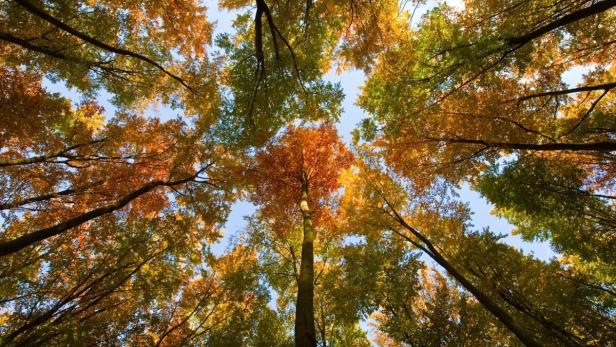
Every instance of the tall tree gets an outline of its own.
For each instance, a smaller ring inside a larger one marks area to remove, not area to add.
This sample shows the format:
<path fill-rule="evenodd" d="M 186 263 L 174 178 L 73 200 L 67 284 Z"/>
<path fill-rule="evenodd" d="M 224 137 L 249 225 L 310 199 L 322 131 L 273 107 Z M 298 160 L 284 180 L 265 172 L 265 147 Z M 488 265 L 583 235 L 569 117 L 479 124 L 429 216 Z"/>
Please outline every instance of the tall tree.
<path fill-rule="evenodd" d="M 322 78 L 336 63 L 340 68 L 353 67 L 368 68 L 378 52 L 392 42 L 394 37 L 403 32 L 406 22 L 398 14 L 398 1 L 316 1 L 308 0 L 280 2 L 266 0 L 228 0 L 221 2 L 221 7 L 239 12 L 238 19 L 234 22 L 235 34 L 220 36 L 217 41 L 229 58 L 229 63 L 224 69 L 224 83 L 229 92 L 223 95 L 224 106 L 221 121 L 221 135 L 228 143 L 261 146 L 282 127 L 298 119 L 306 121 L 336 121 L 340 114 L 340 106 L 343 96 L 339 86 Z"/>
<path fill-rule="evenodd" d="M 565 263 L 554 262 L 546 264 L 498 242 L 499 237 L 487 231 L 480 233 L 470 230 L 468 211 L 465 206 L 448 197 L 446 184 L 442 183 L 430 190 L 429 194 L 404 190 L 413 186 L 391 173 L 386 174 L 364 165 L 358 166 L 359 177 L 351 177 L 344 180 L 345 196 L 342 200 L 342 205 L 356 229 L 370 238 L 379 238 L 383 234 L 401 238 L 436 262 L 461 287 L 473 295 L 479 304 L 526 345 L 532 346 L 559 344 L 575 346 L 610 340 L 612 336 L 612 324 L 610 311 L 613 304 L 612 295 L 603 286 L 594 284 L 592 279 L 571 268 Z M 544 302 L 559 302 L 547 307 Z M 543 280 L 539 286 L 537 279 Z"/>
<path fill-rule="evenodd" d="M 299 218 L 303 226 L 303 237 L 297 286 L 298 286 L 295 325 L 295 346 L 316 346 L 317 341 L 314 322 L 314 244 L 316 236 L 313 222 L 318 225 L 327 221 L 328 214 L 322 203 L 338 188 L 338 176 L 341 171 L 350 165 L 353 157 L 338 137 L 332 125 L 325 124 L 317 127 L 296 128 L 291 126 L 278 138 L 255 156 L 255 165 L 249 169 L 248 174 L 255 188 L 252 200 L 262 206 L 262 214 L 276 220 L 277 231 L 282 234 L 290 232 L 292 226 Z"/>
<path fill-rule="evenodd" d="M 206 53 L 206 46 L 210 44 L 212 28 L 206 17 L 206 8 L 195 1 L 166 1 L 162 3 L 139 1 L 122 4 L 112 1 L 49 1 L 16 0 L 3 2 L 1 6 L 3 19 L 0 29 L 0 45 L 4 64 L 15 67 L 25 63 L 32 68 L 47 74 L 55 80 L 62 80 L 70 87 L 75 87 L 91 95 L 103 89 L 112 93 L 117 104 L 127 106 L 135 106 L 139 103 L 157 98 L 167 103 L 174 98 L 183 101 L 186 113 L 209 106 L 208 97 L 217 91 L 211 88 L 210 67 Z M 205 104 L 201 106 L 194 102 L 198 100 Z"/>
<path fill-rule="evenodd" d="M 614 208 L 613 200 L 614 136 L 614 58 L 616 54 L 614 40 L 615 3 L 611 1 L 518 1 L 466 1 L 463 11 L 443 5 L 437 6 L 426 14 L 416 29 L 410 29 L 410 34 L 382 53 L 364 89 L 360 104 L 375 117 L 364 122 L 364 136 L 380 149 L 389 167 L 412 180 L 417 189 L 428 188 L 443 179 L 455 186 L 462 182 L 471 183 L 495 204 L 500 214 L 508 218 L 528 240 L 549 239 L 556 249 L 570 256 L 596 260 L 605 277 L 615 269 L 605 257 L 601 244 L 588 235 L 596 235 L 603 240 L 613 240 Z M 588 67 L 577 86 L 567 86 L 567 74 Z M 529 196 L 553 196 L 540 202 L 544 208 L 537 210 L 527 204 Z M 585 245 L 577 247 L 566 240 L 582 240 Z M 554 212 L 572 209 L 574 214 Z"/>

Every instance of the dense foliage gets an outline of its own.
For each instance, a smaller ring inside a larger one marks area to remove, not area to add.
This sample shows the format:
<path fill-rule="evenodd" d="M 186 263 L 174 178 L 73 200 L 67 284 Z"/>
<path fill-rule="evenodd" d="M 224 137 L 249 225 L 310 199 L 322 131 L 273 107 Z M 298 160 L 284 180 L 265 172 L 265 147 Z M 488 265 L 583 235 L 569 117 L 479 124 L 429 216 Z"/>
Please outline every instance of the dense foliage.
<path fill-rule="evenodd" d="M 0 5 L 0 346 L 333 346 L 616 346 L 616 6 L 615 0 L 467 0 L 458 2 L 370 0 L 205 1 L 5 0 Z M 555 256 L 545 261 L 504 241 L 507 231 L 475 228 L 471 207 L 459 193 L 463 186 L 480 193 L 525 241 L 549 243 Z M 352 133 L 352 143 L 345 142 L 335 129 L 343 111 L 344 89 L 326 77 L 333 69 L 342 74 L 357 69 L 367 76 L 357 103 L 368 115 Z M 229 215 L 239 201 L 256 206 L 242 230 L 228 230 Z M 223 16 L 234 17 L 231 31 L 215 31 Z M 573 82 L 568 76 L 578 71 L 585 72 Z"/>

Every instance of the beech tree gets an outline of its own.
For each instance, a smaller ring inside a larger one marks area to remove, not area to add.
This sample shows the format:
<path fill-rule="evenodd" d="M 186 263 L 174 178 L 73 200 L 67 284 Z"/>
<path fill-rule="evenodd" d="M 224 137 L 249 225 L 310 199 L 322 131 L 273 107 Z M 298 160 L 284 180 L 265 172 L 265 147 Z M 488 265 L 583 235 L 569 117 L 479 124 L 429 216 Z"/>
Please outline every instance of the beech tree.
<path fill-rule="evenodd" d="M 338 187 L 338 174 L 351 164 L 353 156 L 339 139 L 332 125 L 325 124 L 318 127 L 299 128 L 291 127 L 275 142 L 265 148 L 263 152 L 257 153 L 255 165 L 248 174 L 256 188 L 252 200 L 258 204 L 263 205 L 263 214 L 277 220 L 276 230 L 282 234 L 290 232 L 289 228 L 298 220 L 297 215 L 301 215 L 303 236 L 297 285 L 297 297 L 295 325 L 295 340 L 297 346 L 316 346 L 317 341 L 314 323 L 314 244 L 316 237 L 314 224 L 319 225 L 326 223 L 329 216 L 321 201 L 328 198 Z"/>
<path fill-rule="evenodd" d="M 413 180 L 416 187 L 428 188 L 442 178 L 454 185 L 468 183 L 495 204 L 498 214 L 508 219 L 526 240 L 549 240 L 554 248 L 570 257 L 583 258 L 597 269 L 594 274 L 613 286 L 613 257 L 605 255 L 602 240 L 613 240 L 613 126 L 610 115 L 614 113 L 613 91 L 614 53 L 613 37 L 614 5 L 613 1 L 559 2 L 524 1 L 513 3 L 503 1 L 485 2 L 466 1 L 463 10 L 458 11 L 443 4 L 433 9 L 423 17 L 416 30 L 382 54 L 364 89 L 360 102 L 374 117 L 364 122 L 364 137 L 380 148 L 388 166 Z M 567 86 L 565 77 L 569 71 L 589 67 L 576 86 Z"/>
<path fill-rule="evenodd" d="M 525 345 L 561 344 L 575 346 L 612 340 L 613 323 L 610 318 L 610 308 L 613 304 L 612 294 L 605 292 L 604 286 L 593 284 L 593 278 L 583 274 L 566 263 L 554 262 L 546 264 L 498 242 L 499 236 L 487 231 L 477 232 L 470 229 L 468 212 L 464 205 L 448 197 L 446 185 L 432 189 L 429 196 L 402 189 L 411 186 L 392 173 L 386 174 L 365 164 L 358 166 L 359 174 L 344 180 L 345 195 L 342 199 L 342 204 L 357 233 L 373 238 L 384 237 L 399 237 L 429 257 L 454 279 L 456 284 L 470 293 L 485 310 L 491 314 Z M 559 297 L 549 310 L 544 304 L 552 294 Z M 541 297 L 541 302 L 533 302 L 533 297 Z M 576 305 L 562 304 L 574 300 Z M 528 280 L 534 284 L 519 285 Z M 413 315 L 406 313 L 407 319 L 412 319 Z M 411 337 L 397 334 L 405 339 Z M 554 285 L 560 290 L 552 290 Z"/>

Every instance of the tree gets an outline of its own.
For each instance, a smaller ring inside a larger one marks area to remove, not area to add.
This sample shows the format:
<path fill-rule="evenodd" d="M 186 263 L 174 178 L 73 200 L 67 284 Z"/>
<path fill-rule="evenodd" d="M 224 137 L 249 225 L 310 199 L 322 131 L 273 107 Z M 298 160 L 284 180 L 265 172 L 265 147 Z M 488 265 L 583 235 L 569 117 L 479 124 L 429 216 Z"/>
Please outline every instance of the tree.
<path fill-rule="evenodd" d="M 612 239 L 613 209 L 613 179 L 614 124 L 611 116 L 614 112 L 614 44 L 613 39 L 614 5 L 612 1 L 565 3 L 555 1 L 485 2 L 466 1 L 464 11 L 457 11 L 445 5 L 436 7 L 424 16 L 418 28 L 380 55 L 374 71 L 364 89 L 360 104 L 375 117 L 364 122 L 364 137 L 379 148 L 389 167 L 412 180 L 417 189 L 428 189 L 442 179 L 455 186 L 465 181 L 484 194 L 518 229 L 528 240 L 549 239 L 555 248 L 570 256 L 597 259 L 605 277 L 612 272 L 598 243 L 584 237 L 596 233 L 603 239 Z M 592 66 L 577 86 L 566 86 L 565 73 L 586 66 Z M 572 205 L 581 227 L 571 231 L 569 213 L 556 215 L 556 211 L 570 210 Z M 542 210 L 533 213 L 526 202 L 529 196 L 537 197 Z M 566 244 L 571 238 L 584 241 L 585 245 L 577 248 Z"/>
<path fill-rule="evenodd" d="M 528 240 L 539 239 L 549 239 L 556 250 L 570 257 L 583 259 L 585 263 L 597 269 L 587 271 L 609 287 L 614 287 L 614 270 L 613 247 L 615 214 L 612 199 L 607 195 L 587 190 L 588 173 L 574 162 L 531 156 L 524 156 L 500 169 L 492 166 L 476 178 L 475 185 L 480 192 L 496 205 L 498 214 L 505 217 L 517 226 L 514 231 Z M 598 177 L 601 182 L 605 179 Z"/>
<path fill-rule="evenodd" d="M 446 277 L 435 270 L 424 268 L 416 280 L 420 281 L 419 288 L 408 287 L 408 283 L 397 283 L 393 281 L 385 284 L 383 304 L 385 308 L 373 315 L 379 330 L 386 336 L 410 345 L 473 346 L 486 346 L 493 345 L 512 346 L 519 345 L 518 341 L 508 334 L 507 330 L 494 323 L 492 318 L 486 310 L 464 291 L 458 289 L 455 285 L 448 282 Z"/>
<path fill-rule="evenodd" d="M 0 256 L 5 256 L 79 226 L 93 219 L 121 209 L 131 203 L 135 206 L 132 216 L 157 214 L 167 203 L 167 198 L 157 188 L 210 182 L 210 188 L 216 186 L 206 178 L 216 155 L 213 148 L 207 148 L 179 119 L 163 124 L 156 120 L 148 120 L 135 115 L 123 114 L 103 125 L 99 106 L 88 102 L 74 111 L 66 99 L 51 95 L 43 90 L 37 77 L 17 70 L 5 70 L 2 81 L 6 88 L 3 97 L 13 114 L 19 116 L 4 123 L 3 154 L 0 164 L 3 168 L 3 196 L 12 197 L 2 203 L 6 231 L 0 244 Z M 19 119 L 29 125 L 20 129 L 29 135 L 9 131 Z M 212 159 L 206 159 L 206 151 L 210 151 Z M 138 199 L 145 195 L 148 200 Z"/>
<path fill-rule="evenodd" d="M 230 144 L 263 146 L 282 127 L 298 119 L 305 121 L 336 121 L 340 114 L 340 106 L 343 96 L 339 86 L 323 79 L 323 75 L 337 63 L 342 69 L 351 66 L 368 69 L 379 50 L 393 42 L 393 38 L 402 33 L 406 22 L 398 14 L 398 1 L 374 1 L 288 1 L 284 4 L 274 1 L 229 0 L 221 2 L 221 7 L 240 12 L 234 24 L 236 35 L 222 35 L 217 41 L 229 58 L 229 64 L 224 67 L 224 85 L 230 89 L 223 96 L 223 108 L 221 118 L 221 137 Z"/>
<path fill-rule="evenodd" d="M 546 264 L 498 242 L 499 237 L 486 230 L 480 233 L 470 230 L 468 212 L 463 205 L 447 197 L 446 183 L 433 188 L 428 195 L 405 191 L 402 187 L 413 187 L 391 173 L 386 174 L 363 163 L 358 168 L 359 177 L 350 177 L 344 181 L 345 196 L 341 204 L 357 230 L 371 238 L 378 238 L 384 235 L 401 238 L 434 260 L 461 287 L 472 295 L 483 308 L 526 345 L 542 345 L 561 344 L 574 346 L 610 340 L 613 328 L 609 313 L 613 304 L 613 299 L 603 286 L 594 285 L 588 276 L 578 277 L 580 273 L 556 261 Z M 414 319 L 412 314 L 404 313 L 410 320 Z M 413 293 L 413 283 L 406 293 Z M 398 306 L 388 309 L 394 313 Z"/>
<path fill-rule="evenodd" d="M 210 26 L 204 19 L 204 8 L 188 2 L 143 7 L 138 3 L 132 4 L 128 12 L 116 3 L 37 3 L 24 1 L 3 3 L 0 45 L 3 56 L 0 78 L 3 120 L 0 124 L 2 217 L 3 229 L 0 237 L 3 309 L 2 326 L 3 344 L 39 344 L 110 343 L 122 335 L 127 340 L 140 340 L 147 331 L 140 328 L 146 320 L 154 331 L 158 329 L 155 316 L 144 318 L 143 313 L 150 307 L 169 305 L 192 286 L 190 277 L 200 263 L 202 247 L 219 236 L 216 227 L 226 215 L 228 194 L 219 180 L 217 187 L 200 179 L 214 173 L 213 162 L 225 163 L 221 150 L 203 140 L 203 129 L 178 119 L 166 123 L 139 115 L 141 104 L 157 98 L 168 102 L 172 97 L 183 98 L 187 116 L 195 111 L 188 102 L 198 100 L 193 90 L 212 83 L 209 77 L 195 75 L 204 61 L 204 48 L 209 39 Z M 90 100 L 75 107 L 71 100 L 49 93 L 40 84 L 44 76 L 76 87 L 90 97 L 103 88 L 114 94 L 116 104 L 125 108 L 111 119 L 105 119 L 102 108 Z M 203 119 L 211 117 L 211 100 L 197 103 Z M 202 310 L 204 304 L 187 298 L 181 305 L 187 310 Z M 182 68 L 169 52 L 176 47 L 186 59 Z M 175 5 L 184 6 L 191 15 L 179 12 Z M 193 284 L 206 294 L 206 288 L 197 281 Z M 211 90 L 201 90 L 201 96 L 213 95 Z M 185 30 L 193 19 L 193 30 Z M 187 259 L 192 259 L 188 266 L 181 264 Z M 150 265 L 159 271 L 148 271 Z M 197 80 L 187 81 L 192 74 Z"/>
<path fill-rule="evenodd" d="M 338 187 L 338 174 L 351 164 L 353 156 L 339 139 L 332 125 L 325 124 L 317 127 L 297 128 L 291 127 L 275 141 L 255 156 L 255 165 L 247 172 L 256 189 L 251 199 L 262 207 L 262 214 L 277 221 L 276 230 L 282 235 L 291 231 L 290 227 L 297 222 L 300 213 L 303 226 L 303 236 L 300 266 L 297 282 L 298 286 L 295 327 L 295 346 L 316 346 L 316 336 L 314 322 L 314 242 L 316 237 L 313 222 L 313 216 L 316 226 L 327 222 L 328 212 L 324 207 L 322 201 L 327 199 Z"/>
<path fill-rule="evenodd" d="M 165 2 L 161 4 L 139 1 L 121 5 L 114 1 L 40 2 L 25 0 L 2 3 L 3 23 L 0 29 L 1 50 L 7 58 L 3 64 L 15 67 L 25 63 L 32 68 L 49 75 L 55 80 L 61 80 L 91 95 L 103 88 L 115 95 L 115 100 L 119 105 L 134 106 L 138 102 L 159 98 L 165 102 L 178 97 L 184 101 L 186 114 L 199 105 L 191 100 L 205 103 L 201 107 L 209 105 L 207 96 L 212 96 L 211 79 L 207 76 L 209 68 L 205 48 L 211 41 L 212 26 L 206 19 L 205 8 L 194 1 Z M 195 99 L 195 93 L 202 96 Z"/>

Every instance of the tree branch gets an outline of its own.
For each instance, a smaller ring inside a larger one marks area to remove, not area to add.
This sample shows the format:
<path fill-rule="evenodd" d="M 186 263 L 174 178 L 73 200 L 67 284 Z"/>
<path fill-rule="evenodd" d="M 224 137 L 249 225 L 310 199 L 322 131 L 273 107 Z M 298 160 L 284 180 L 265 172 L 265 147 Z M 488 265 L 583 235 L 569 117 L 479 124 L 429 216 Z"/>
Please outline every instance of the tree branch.
<path fill-rule="evenodd" d="M 490 142 L 482 140 L 451 138 L 427 138 L 431 140 L 453 144 L 475 144 L 482 145 L 489 148 L 496 148 L 522 150 L 543 151 L 590 151 L 609 152 L 616 151 L 616 142 L 606 141 L 587 143 L 548 143 L 542 144 L 522 143 Z"/>
<path fill-rule="evenodd" d="M 587 91 L 594 91 L 599 90 L 608 91 L 612 89 L 616 88 L 616 81 L 611 83 L 607 83 L 599 85 L 589 86 L 585 86 L 576 88 L 561 90 L 544 92 L 535 94 L 528 95 L 517 99 L 519 102 L 527 100 L 534 98 L 546 96 L 556 96 L 569 94 Z"/>
<path fill-rule="evenodd" d="M 592 5 L 570 13 L 529 33 L 521 36 L 506 38 L 505 42 L 513 46 L 521 46 L 535 39 L 540 37 L 549 32 L 558 28 L 597 14 L 601 13 L 615 6 L 616 6 L 616 0 L 605 0 L 596 2 Z"/>
<path fill-rule="evenodd" d="M 183 179 L 172 181 L 159 181 L 161 180 L 152 181 L 146 184 L 122 198 L 116 202 L 90 211 L 53 226 L 35 231 L 6 242 L 0 243 L 0 257 L 14 253 L 33 244 L 64 232 L 70 229 L 96 218 L 113 212 L 122 208 L 135 199 L 151 191 L 160 186 L 173 186 L 178 185 L 192 181 L 205 169 L 201 169 L 200 171 L 193 175 Z"/>
<path fill-rule="evenodd" d="M 107 139 L 101 139 L 97 140 L 94 140 L 88 143 L 72 145 L 61 150 L 54 152 L 38 156 L 26 158 L 22 158 L 12 159 L 0 161 L 0 167 L 5 167 L 21 165 L 25 165 L 44 162 L 50 159 L 61 157 L 63 157 L 69 152 L 75 149 L 86 146 L 92 145 L 98 143 L 104 142 Z"/>
<path fill-rule="evenodd" d="M 126 56 L 132 57 L 147 63 L 155 67 L 162 72 L 177 81 L 192 92 L 195 92 L 183 79 L 165 69 L 163 66 L 151 59 L 141 54 L 121 48 L 115 47 L 100 41 L 68 25 L 44 10 L 37 7 L 27 0 L 12 0 L 14 1 L 32 14 L 69 33 L 93 45 L 113 53 Z"/>
<path fill-rule="evenodd" d="M 409 231 L 423 243 L 431 252 L 427 254 L 440 265 L 462 285 L 467 290 L 491 313 L 522 341 L 527 346 L 541 346 L 538 342 L 515 321 L 511 315 L 473 284 L 446 259 L 441 254 L 439 250 L 421 233 L 416 229 L 407 223 L 405 219 L 401 216 L 383 194 L 379 190 L 379 193 L 385 203 L 393 213 L 393 217 L 401 226 Z"/>

